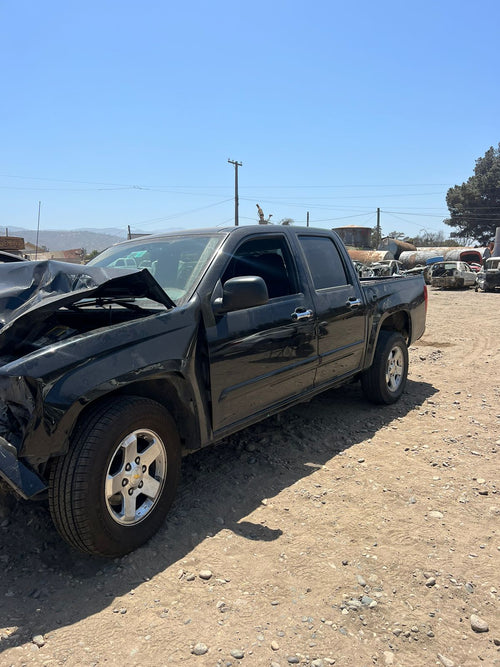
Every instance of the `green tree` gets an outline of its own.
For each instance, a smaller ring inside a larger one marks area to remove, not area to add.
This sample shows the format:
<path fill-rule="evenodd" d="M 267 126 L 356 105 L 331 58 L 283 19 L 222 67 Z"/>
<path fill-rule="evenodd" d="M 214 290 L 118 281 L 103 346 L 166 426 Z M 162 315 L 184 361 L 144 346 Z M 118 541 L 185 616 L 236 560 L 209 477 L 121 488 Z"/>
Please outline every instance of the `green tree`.
<path fill-rule="evenodd" d="M 91 252 L 87 254 L 84 250 L 84 262 L 86 263 L 95 257 L 99 254 L 99 251 L 98 250 L 94 250 Z"/>
<path fill-rule="evenodd" d="M 406 235 L 402 232 L 398 232 L 397 230 L 389 233 L 387 236 L 389 238 L 397 240 L 404 240 L 405 236 Z"/>
<path fill-rule="evenodd" d="M 445 234 L 441 231 L 437 232 L 431 232 L 423 229 L 418 236 L 404 238 L 405 241 L 413 244 L 418 247 L 449 247 L 458 246 L 459 244 L 456 239 L 445 238 Z"/>
<path fill-rule="evenodd" d="M 443 221 L 457 230 L 451 233 L 452 237 L 474 239 L 483 244 L 487 243 L 490 238 L 494 236 L 496 227 L 500 226 L 500 142 L 497 148 L 491 147 L 482 158 L 477 159 L 474 174 L 466 182 L 449 189 L 446 196 L 447 205 L 451 216 Z"/>

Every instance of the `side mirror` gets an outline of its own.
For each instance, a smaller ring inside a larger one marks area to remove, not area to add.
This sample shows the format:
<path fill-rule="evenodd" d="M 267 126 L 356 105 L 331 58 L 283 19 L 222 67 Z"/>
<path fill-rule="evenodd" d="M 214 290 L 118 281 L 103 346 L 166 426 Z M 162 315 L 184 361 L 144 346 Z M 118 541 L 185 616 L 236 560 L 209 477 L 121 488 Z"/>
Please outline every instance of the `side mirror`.
<path fill-rule="evenodd" d="M 241 276 L 227 280 L 223 287 L 223 296 L 214 300 L 213 304 L 215 313 L 220 314 L 226 312 L 235 311 L 255 307 L 267 303 L 269 298 L 266 284 L 262 278 L 257 276 Z"/>

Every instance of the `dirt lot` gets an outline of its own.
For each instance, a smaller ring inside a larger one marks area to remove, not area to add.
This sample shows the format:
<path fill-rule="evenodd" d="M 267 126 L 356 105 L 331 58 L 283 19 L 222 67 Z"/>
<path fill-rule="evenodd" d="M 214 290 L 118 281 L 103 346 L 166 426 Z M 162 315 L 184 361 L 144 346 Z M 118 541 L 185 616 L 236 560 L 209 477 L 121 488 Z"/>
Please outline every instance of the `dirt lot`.
<path fill-rule="evenodd" d="M 406 393 L 397 405 L 381 409 L 365 403 L 358 384 L 334 390 L 184 460 L 182 486 L 168 523 L 148 545 L 125 558 L 109 561 L 90 559 L 74 553 L 57 537 L 44 504 L 0 505 L 0 665 L 125 665 L 261 666 L 299 664 L 313 667 L 383 665 L 415 666 L 442 665 L 500 665 L 500 382 L 499 294 L 431 291 L 426 335 L 410 351 L 411 369 Z"/>

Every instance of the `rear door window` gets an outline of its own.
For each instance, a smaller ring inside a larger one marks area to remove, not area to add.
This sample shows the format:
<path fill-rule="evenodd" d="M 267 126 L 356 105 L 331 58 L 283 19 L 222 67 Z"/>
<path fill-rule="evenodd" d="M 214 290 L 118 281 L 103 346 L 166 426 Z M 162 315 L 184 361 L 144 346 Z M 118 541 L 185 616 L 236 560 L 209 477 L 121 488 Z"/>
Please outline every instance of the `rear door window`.
<path fill-rule="evenodd" d="M 312 278 L 315 290 L 320 290 L 335 287 L 345 286 L 350 284 L 342 259 L 335 245 L 331 239 L 327 237 L 315 236 L 300 236 L 299 239 L 308 263 Z"/>

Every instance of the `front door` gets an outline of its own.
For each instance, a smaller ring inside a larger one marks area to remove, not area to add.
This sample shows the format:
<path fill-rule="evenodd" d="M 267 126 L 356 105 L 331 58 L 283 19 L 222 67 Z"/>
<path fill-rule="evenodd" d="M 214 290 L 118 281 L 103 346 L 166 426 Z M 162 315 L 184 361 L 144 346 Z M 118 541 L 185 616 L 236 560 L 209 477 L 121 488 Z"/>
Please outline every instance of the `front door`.
<path fill-rule="evenodd" d="M 210 359 L 213 423 L 215 433 L 278 406 L 292 396 L 299 396 L 312 388 L 318 360 L 314 317 L 310 295 L 300 291 L 294 264 L 285 236 L 278 234 L 274 236 L 257 237 L 243 242 L 229 260 L 221 282 L 239 275 L 258 275 L 265 280 L 270 298 L 266 304 L 252 308 L 226 313 L 217 317 L 214 325 L 207 328 L 207 339 Z"/>

